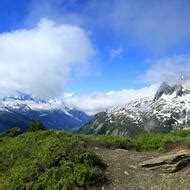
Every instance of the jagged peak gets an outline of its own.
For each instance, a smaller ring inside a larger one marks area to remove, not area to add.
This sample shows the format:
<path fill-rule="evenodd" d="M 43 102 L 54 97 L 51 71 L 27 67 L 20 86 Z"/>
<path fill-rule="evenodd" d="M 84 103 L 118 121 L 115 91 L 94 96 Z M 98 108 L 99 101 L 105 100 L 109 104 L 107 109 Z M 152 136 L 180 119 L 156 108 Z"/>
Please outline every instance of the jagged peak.
<path fill-rule="evenodd" d="M 166 95 L 172 95 L 175 91 L 176 95 L 177 96 L 182 96 L 189 93 L 189 90 L 186 89 L 184 85 L 180 84 L 170 84 L 166 82 L 163 82 L 160 86 L 155 95 L 154 100 L 155 101 L 157 100 L 165 94 Z"/>

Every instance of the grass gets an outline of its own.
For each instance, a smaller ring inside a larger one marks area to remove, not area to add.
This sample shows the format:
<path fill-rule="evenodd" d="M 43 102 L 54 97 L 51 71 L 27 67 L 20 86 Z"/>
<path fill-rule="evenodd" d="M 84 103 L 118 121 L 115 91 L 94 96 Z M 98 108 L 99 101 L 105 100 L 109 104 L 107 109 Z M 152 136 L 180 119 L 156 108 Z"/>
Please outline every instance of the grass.
<path fill-rule="evenodd" d="M 136 136 L 133 140 L 133 143 L 136 145 L 137 149 L 137 150 L 141 151 L 145 150 L 146 151 L 155 151 L 157 150 L 161 151 L 165 149 L 165 148 L 168 143 L 177 142 L 183 141 L 183 139 L 179 138 L 180 137 L 170 135 L 162 134 L 152 134 L 154 135 L 148 134 L 150 135 L 144 135 L 137 137 Z"/>
<path fill-rule="evenodd" d="M 40 131 L 36 132 L 27 132 L 15 137 L 0 137 L 0 190 L 6 190 L 17 189 L 21 190 L 28 189 L 48 189 L 46 190 L 73 189 L 76 187 L 86 187 L 99 184 L 103 178 L 103 168 L 104 166 L 99 158 L 87 147 L 86 143 L 76 136 L 69 133 L 58 131 Z"/>
<path fill-rule="evenodd" d="M 190 144 L 190 130 L 176 130 L 172 132 L 167 134 L 148 134 L 135 137 L 132 141 L 136 145 L 137 149 L 138 150 L 143 151 L 141 150 L 150 151 L 164 151 L 167 147 L 168 144 L 175 143 L 181 144 L 181 143 L 187 146 L 189 146 Z"/>
<path fill-rule="evenodd" d="M 91 141 L 95 141 L 99 142 L 104 143 L 106 147 L 111 148 L 131 149 L 135 149 L 139 151 L 164 151 L 166 147 L 169 143 L 183 143 L 187 145 L 187 146 L 190 145 L 190 130 L 177 130 L 167 134 L 161 134 L 157 133 L 153 134 L 145 134 L 134 137 L 128 138 L 130 137 L 103 135 L 79 135 L 83 138 Z"/>
<path fill-rule="evenodd" d="M 101 143 L 101 145 L 106 147 L 109 148 L 114 148 L 129 149 L 134 148 L 134 145 L 131 139 L 128 138 L 123 136 L 105 135 L 80 135 L 80 137 L 87 140 L 87 142 L 95 141 L 96 142 Z"/>

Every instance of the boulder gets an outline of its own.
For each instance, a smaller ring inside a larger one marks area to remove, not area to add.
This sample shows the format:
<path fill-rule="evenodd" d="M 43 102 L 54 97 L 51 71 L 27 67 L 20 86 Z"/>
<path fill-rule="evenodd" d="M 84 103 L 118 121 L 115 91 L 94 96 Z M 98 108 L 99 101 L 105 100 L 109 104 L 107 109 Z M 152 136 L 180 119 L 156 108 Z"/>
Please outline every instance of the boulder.
<path fill-rule="evenodd" d="M 165 155 L 159 156 L 159 157 L 148 160 L 141 163 L 140 162 L 141 167 L 151 170 L 159 170 L 163 172 L 170 173 L 176 172 L 190 164 L 190 150 L 184 150 L 174 153 L 170 153 Z"/>
<path fill-rule="evenodd" d="M 9 128 L 11 129 L 7 129 L 5 132 L 1 133 L 0 134 L 0 138 L 2 136 L 6 136 L 13 137 L 17 136 L 23 133 L 23 131 L 19 128 Z"/>

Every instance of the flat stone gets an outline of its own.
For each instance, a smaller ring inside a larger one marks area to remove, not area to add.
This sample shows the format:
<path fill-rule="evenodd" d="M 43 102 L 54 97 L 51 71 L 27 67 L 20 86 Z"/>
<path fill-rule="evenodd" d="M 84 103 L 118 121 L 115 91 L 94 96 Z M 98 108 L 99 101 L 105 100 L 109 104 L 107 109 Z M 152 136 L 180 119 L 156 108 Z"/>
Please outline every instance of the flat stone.
<path fill-rule="evenodd" d="M 160 156 L 159 157 L 148 160 L 141 163 L 140 164 L 141 167 L 151 170 L 160 170 L 163 172 L 171 173 L 174 172 L 178 171 L 183 168 L 190 164 L 190 150 L 184 150 L 176 153 L 172 153 Z"/>

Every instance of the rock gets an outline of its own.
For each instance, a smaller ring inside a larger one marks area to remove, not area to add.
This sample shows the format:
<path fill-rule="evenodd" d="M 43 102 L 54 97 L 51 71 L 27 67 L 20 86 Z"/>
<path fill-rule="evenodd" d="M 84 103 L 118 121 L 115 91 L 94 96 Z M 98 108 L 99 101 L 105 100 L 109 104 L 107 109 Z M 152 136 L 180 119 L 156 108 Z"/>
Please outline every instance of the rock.
<path fill-rule="evenodd" d="M 151 170 L 159 170 L 163 172 L 170 173 L 176 172 L 185 167 L 189 164 L 190 164 L 190 150 L 184 150 L 176 153 L 172 153 L 155 158 L 145 161 L 140 164 L 141 166 L 142 167 Z"/>
<path fill-rule="evenodd" d="M 136 169 L 137 169 L 137 167 L 133 165 L 130 165 L 131 168 Z"/>
<path fill-rule="evenodd" d="M 1 133 L 0 132 L 0 136 L 4 136 L 15 137 L 23 133 L 21 129 L 19 128 L 9 128 L 11 129 L 7 129 L 5 132 Z"/>
<path fill-rule="evenodd" d="M 158 100 L 163 94 L 168 95 L 170 95 L 174 93 L 175 92 L 176 92 L 176 96 L 180 96 L 184 95 L 188 93 L 187 90 L 184 90 L 182 85 L 178 84 L 173 85 L 169 85 L 167 82 L 163 82 L 157 91 L 155 97 L 154 96 L 154 101 Z"/>

